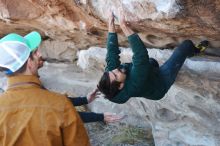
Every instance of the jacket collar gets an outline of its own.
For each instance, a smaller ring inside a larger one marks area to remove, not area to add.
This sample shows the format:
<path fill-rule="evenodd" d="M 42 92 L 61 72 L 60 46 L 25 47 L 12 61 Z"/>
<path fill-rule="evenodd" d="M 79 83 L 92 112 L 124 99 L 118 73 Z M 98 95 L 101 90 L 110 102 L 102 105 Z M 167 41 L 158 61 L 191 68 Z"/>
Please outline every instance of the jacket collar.
<path fill-rule="evenodd" d="M 37 87 L 42 88 L 42 85 L 38 77 L 33 75 L 18 75 L 14 76 L 9 76 L 8 79 L 8 89 L 14 88 L 21 87 L 29 85 L 30 87 L 30 85 L 33 86 L 33 85 L 35 86 L 39 86 Z"/>

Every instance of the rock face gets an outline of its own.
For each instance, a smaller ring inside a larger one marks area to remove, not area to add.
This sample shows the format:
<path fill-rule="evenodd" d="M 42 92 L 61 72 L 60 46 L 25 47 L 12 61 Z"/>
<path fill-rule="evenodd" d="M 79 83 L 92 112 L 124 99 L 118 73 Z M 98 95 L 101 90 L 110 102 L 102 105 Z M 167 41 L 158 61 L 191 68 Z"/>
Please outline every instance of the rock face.
<path fill-rule="evenodd" d="M 107 12 L 111 9 L 118 18 L 118 10 L 120 9 L 124 11 L 127 21 L 131 22 L 131 27 L 139 33 L 147 46 L 160 47 L 174 47 L 180 42 L 185 39 L 191 39 L 195 42 L 205 39 L 210 40 L 212 47 L 219 47 L 220 45 L 219 38 L 220 40 L 220 18 L 218 17 L 220 14 L 220 0 L 198 0 L 196 1 L 186 0 L 120 0 L 122 1 L 114 0 L 51 0 L 0 0 L 0 37 L 10 32 L 16 32 L 22 34 L 24 34 L 32 30 L 37 30 L 43 35 L 44 39 L 52 45 L 56 45 L 58 40 L 65 43 L 64 47 L 59 46 L 60 52 L 64 52 L 68 48 L 72 50 L 84 49 L 90 46 L 104 46 L 105 44 L 107 29 L 106 23 L 108 16 Z M 58 59 L 71 61 L 74 57 L 70 55 L 65 55 L 61 54 L 60 56 L 47 56 L 53 59 Z M 120 42 L 123 46 L 127 44 L 123 35 L 119 29 L 120 37 Z"/>
<path fill-rule="evenodd" d="M 103 112 L 107 109 L 117 113 L 141 117 L 142 124 L 150 122 L 153 130 L 154 141 L 156 146 L 181 145 L 187 145 L 216 146 L 220 145 L 220 131 L 218 127 L 220 126 L 220 89 L 219 91 L 220 83 L 220 75 L 219 77 L 220 67 L 219 58 L 208 58 L 204 57 L 194 57 L 190 59 L 187 59 L 175 83 L 163 99 L 159 101 L 154 101 L 142 98 L 132 98 L 127 103 L 120 105 L 112 103 L 103 99 L 100 99 L 96 102 L 91 104 L 90 107 L 93 111 L 99 112 Z M 92 47 L 87 51 L 80 51 L 79 56 L 78 65 L 88 70 L 94 65 L 104 63 L 105 55 L 97 55 L 97 53 L 102 54 L 106 53 L 106 50 Z M 159 51 L 155 49 L 151 49 L 149 52 L 149 56 L 155 58 L 160 61 L 160 65 L 171 55 L 172 51 L 165 50 Z M 127 62 L 132 56 L 131 50 L 127 49 L 123 49 L 121 54 L 122 62 Z M 138 122 L 133 119 L 130 124 L 138 124 Z M 84 63 L 89 61 L 89 65 Z M 105 108 L 102 108 L 103 104 Z"/>

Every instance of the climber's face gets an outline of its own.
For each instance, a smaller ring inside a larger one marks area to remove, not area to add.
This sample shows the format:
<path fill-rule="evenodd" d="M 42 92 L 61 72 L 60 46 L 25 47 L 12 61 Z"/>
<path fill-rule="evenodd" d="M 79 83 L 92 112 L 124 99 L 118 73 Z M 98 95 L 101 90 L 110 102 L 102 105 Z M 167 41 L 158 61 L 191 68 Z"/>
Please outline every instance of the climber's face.
<path fill-rule="evenodd" d="M 116 69 L 115 69 L 109 72 L 109 76 L 111 84 L 113 81 L 121 82 L 119 83 L 124 83 L 126 78 L 126 74 L 123 72 L 118 68 Z"/>

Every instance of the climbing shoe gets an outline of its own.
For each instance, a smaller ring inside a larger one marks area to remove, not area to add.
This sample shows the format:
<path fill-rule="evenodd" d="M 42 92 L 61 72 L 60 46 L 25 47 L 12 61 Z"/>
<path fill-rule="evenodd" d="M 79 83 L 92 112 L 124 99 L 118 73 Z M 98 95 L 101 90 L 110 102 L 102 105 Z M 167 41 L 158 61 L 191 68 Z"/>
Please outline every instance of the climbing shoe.
<path fill-rule="evenodd" d="M 209 41 L 205 40 L 203 41 L 201 41 L 197 46 L 196 44 L 195 54 L 199 54 L 204 52 L 207 48 L 209 45 Z"/>

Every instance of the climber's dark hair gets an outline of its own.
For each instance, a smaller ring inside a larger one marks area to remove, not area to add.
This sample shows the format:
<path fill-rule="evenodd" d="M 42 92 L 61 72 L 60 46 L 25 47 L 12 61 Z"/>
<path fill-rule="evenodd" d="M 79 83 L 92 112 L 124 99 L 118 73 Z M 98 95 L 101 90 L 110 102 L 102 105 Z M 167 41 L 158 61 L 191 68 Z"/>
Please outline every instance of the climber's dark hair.
<path fill-rule="evenodd" d="M 104 72 L 97 86 L 97 87 L 101 93 L 102 92 L 105 96 L 105 98 L 111 99 L 112 98 L 121 90 L 119 90 L 120 84 L 120 82 L 116 81 L 110 82 L 109 72 Z"/>

